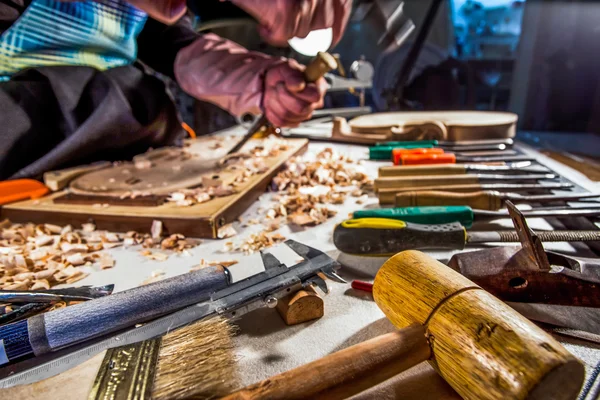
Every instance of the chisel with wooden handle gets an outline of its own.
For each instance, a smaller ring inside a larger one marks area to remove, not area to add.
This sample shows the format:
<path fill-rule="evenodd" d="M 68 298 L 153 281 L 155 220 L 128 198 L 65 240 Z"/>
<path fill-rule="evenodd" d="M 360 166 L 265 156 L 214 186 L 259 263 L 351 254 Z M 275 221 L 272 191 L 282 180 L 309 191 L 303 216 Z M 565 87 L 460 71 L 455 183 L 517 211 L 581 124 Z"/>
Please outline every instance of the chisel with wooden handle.
<path fill-rule="evenodd" d="M 395 198 L 398 193 L 426 191 L 439 190 L 456 193 L 475 192 L 477 191 L 488 190 L 522 192 L 547 192 L 553 190 L 571 189 L 574 185 L 570 183 L 561 183 L 551 182 L 542 184 L 516 184 L 512 183 L 502 184 L 461 184 L 435 185 L 419 187 L 410 186 L 404 187 L 379 189 L 377 192 L 380 204 L 395 204 Z"/>
<path fill-rule="evenodd" d="M 535 181 L 553 179 L 558 177 L 554 174 L 536 174 L 514 175 L 482 174 L 468 174 L 464 175 L 442 175 L 420 176 L 394 177 L 382 177 L 375 179 L 374 184 L 375 191 L 387 188 L 401 188 L 410 186 L 417 187 L 458 184 L 478 184 L 484 181 L 518 182 L 521 181 Z"/>
<path fill-rule="evenodd" d="M 397 166 L 379 167 L 379 177 L 421 176 L 436 175 L 461 175 L 471 173 L 513 173 L 517 174 L 536 173 L 544 173 L 548 170 L 537 168 L 527 168 L 533 163 L 529 162 L 518 162 L 501 165 L 469 164 L 446 164 L 424 165 Z"/>
<path fill-rule="evenodd" d="M 549 195 L 522 195 L 515 193 L 505 193 L 494 191 L 482 191 L 467 193 L 457 193 L 442 191 L 418 191 L 414 192 L 397 193 L 395 203 L 396 207 L 428 206 L 468 206 L 476 209 L 485 210 L 499 210 L 505 207 L 505 201 L 509 200 L 515 203 L 541 203 L 565 201 L 570 201 L 600 197 L 600 193 L 573 193 L 557 195 L 553 194 Z"/>
<path fill-rule="evenodd" d="M 504 242 L 520 242 L 516 231 L 502 231 L 468 232 L 462 224 L 458 222 L 439 224 L 425 224 L 413 223 L 395 219 L 375 218 L 363 218 L 344 221 L 334 229 L 334 243 L 337 249 L 345 253 L 358 255 L 379 256 L 388 255 L 407 250 L 443 249 L 450 250 L 463 250 L 467 244 L 474 244 Z M 544 242 L 571 242 L 600 241 L 600 230 L 598 231 L 558 231 L 536 232 L 537 236 Z"/>
<path fill-rule="evenodd" d="M 363 210 L 357 211 L 353 213 L 354 219 L 367 218 L 380 218 L 393 219 L 420 224 L 445 224 L 454 222 L 458 222 L 469 229 L 475 221 L 487 221 L 505 218 L 510 218 L 507 210 L 493 211 L 481 210 L 473 209 L 467 206 L 430 206 L 426 207 L 406 207 Z M 526 218 L 545 218 L 549 217 L 556 218 L 589 217 L 596 217 L 600 216 L 600 207 L 587 207 L 585 208 L 562 208 L 564 209 L 553 208 L 549 209 L 539 208 L 521 211 Z"/>
<path fill-rule="evenodd" d="M 327 72 L 337 69 L 338 64 L 335 58 L 327 52 L 319 52 L 315 58 L 306 67 L 304 74 L 305 80 L 307 83 L 311 83 L 315 82 L 325 75 Z M 228 155 L 234 153 L 240 150 L 248 140 L 258 132 L 265 126 L 269 124 L 269 122 L 265 114 L 261 115 L 243 137 L 232 149 L 228 151 Z"/>

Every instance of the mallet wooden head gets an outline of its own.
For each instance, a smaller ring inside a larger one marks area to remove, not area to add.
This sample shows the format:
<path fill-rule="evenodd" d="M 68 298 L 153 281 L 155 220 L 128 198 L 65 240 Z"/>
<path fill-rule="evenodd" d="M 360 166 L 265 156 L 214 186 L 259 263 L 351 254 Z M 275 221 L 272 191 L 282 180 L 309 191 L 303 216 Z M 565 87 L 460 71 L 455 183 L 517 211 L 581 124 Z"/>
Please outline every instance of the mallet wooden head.
<path fill-rule="evenodd" d="M 427 255 L 417 251 L 407 251 L 398 254 L 386 262 L 376 276 L 373 291 L 375 301 L 394 325 L 401 329 L 416 324 L 423 325 L 431 348 L 430 363 L 447 382 L 465 399 L 545 399 L 576 399 L 584 379 L 584 366 L 552 337 L 502 302 L 466 278 Z"/>

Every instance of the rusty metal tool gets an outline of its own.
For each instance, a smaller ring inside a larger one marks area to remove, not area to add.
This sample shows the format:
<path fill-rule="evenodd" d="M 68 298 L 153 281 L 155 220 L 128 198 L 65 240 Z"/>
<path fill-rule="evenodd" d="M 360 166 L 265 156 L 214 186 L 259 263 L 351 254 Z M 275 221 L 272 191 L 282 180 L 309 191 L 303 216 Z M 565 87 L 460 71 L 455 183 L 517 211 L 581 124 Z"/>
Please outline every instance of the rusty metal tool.
<path fill-rule="evenodd" d="M 305 81 L 309 83 L 315 82 L 321 78 L 326 73 L 337 68 L 338 63 L 334 57 L 328 53 L 324 52 L 319 52 L 317 55 L 306 68 L 304 72 Z M 239 151 L 250 138 L 251 138 L 265 126 L 270 123 L 264 114 L 256 120 L 248 131 L 238 143 L 233 148 L 228 151 L 228 155 Z"/>
<path fill-rule="evenodd" d="M 600 259 L 575 257 L 545 250 L 541 243 L 540 232 L 534 232 L 528 226 L 524 215 L 509 201 L 507 205 L 522 246 L 501 247 L 472 252 L 460 253 L 453 256 L 448 265 L 516 309 L 528 318 L 549 324 L 598 334 L 600 330 Z"/>
<path fill-rule="evenodd" d="M 406 192 L 397 194 L 395 203 L 397 207 L 428 206 L 450 206 L 454 205 L 461 206 L 468 206 L 476 209 L 485 210 L 499 210 L 503 208 L 506 201 L 511 201 L 514 203 L 542 203 L 579 200 L 584 199 L 596 198 L 600 197 L 600 193 L 575 193 L 561 194 L 539 195 L 523 195 L 515 193 L 506 193 L 494 191 L 481 191 L 466 193 L 458 193 L 442 191 L 417 191 L 413 192 Z"/>

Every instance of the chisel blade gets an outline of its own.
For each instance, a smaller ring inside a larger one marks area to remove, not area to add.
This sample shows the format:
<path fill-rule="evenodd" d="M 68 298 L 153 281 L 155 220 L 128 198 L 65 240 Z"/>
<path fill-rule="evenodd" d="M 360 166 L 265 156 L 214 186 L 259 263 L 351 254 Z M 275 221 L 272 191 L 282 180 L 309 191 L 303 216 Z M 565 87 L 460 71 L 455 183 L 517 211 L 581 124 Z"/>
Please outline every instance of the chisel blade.
<path fill-rule="evenodd" d="M 539 195 L 523 195 L 515 193 L 500 193 L 500 196 L 507 200 L 532 203 L 539 202 L 546 202 L 563 201 L 576 200 L 596 198 L 600 197 L 600 193 L 575 193 L 561 194 Z"/>
<path fill-rule="evenodd" d="M 587 207 L 583 208 L 548 209 L 541 208 L 530 210 L 525 210 L 521 211 L 526 218 L 553 218 L 576 217 L 596 217 L 600 216 L 600 207 Z M 494 211 L 479 210 L 473 209 L 473 215 L 477 221 L 484 220 L 490 220 L 502 218 L 508 218 L 509 214 L 506 210 Z"/>

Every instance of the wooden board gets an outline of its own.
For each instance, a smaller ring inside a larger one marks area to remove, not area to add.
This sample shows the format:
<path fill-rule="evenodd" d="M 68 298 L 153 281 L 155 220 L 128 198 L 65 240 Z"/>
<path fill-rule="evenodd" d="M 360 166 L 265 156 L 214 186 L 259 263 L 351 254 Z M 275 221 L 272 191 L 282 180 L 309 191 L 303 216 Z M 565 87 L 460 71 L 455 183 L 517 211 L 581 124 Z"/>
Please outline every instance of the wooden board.
<path fill-rule="evenodd" d="M 269 169 L 265 172 L 251 177 L 244 183 L 236 187 L 237 193 L 227 197 L 215 198 L 206 203 L 183 207 L 170 203 L 150 207 L 115 205 L 104 207 L 100 204 L 67 204 L 55 203 L 54 199 L 65 196 L 67 192 L 63 191 L 55 193 L 42 199 L 30 201 L 24 201 L 4 206 L 0 211 L 0 216 L 18 222 L 51 223 L 61 225 L 71 224 L 76 225 L 92 221 L 101 229 L 119 232 L 134 230 L 141 232 L 149 232 L 153 220 L 161 220 L 168 233 L 180 233 L 189 237 L 210 238 L 217 238 L 218 228 L 236 220 L 266 189 L 271 180 L 289 159 L 304 152 L 309 144 L 307 139 L 290 139 L 286 141 L 289 147 L 287 151 L 282 151 L 275 157 L 265 157 L 265 163 Z M 260 140 L 254 139 L 246 145 L 252 147 L 260 144 Z"/>
<path fill-rule="evenodd" d="M 378 113 L 360 116 L 348 122 L 341 118 L 335 118 L 331 135 L 334 140 L 361 143 L 374 143 L 388 141 L 434 140 L 451 141 L 464 141 L 494 139 L 505 139 L 514 137 L 516 133 L 516 125 L 518 118 L 516 114 L 501 112 L 471 111 L 456 111 L 428 112 L 398 112 Z"/>

